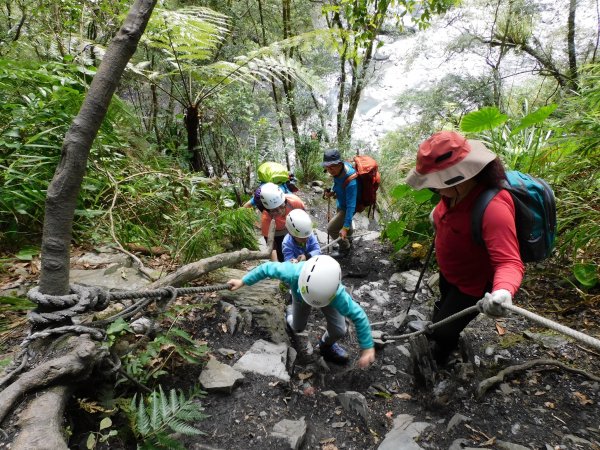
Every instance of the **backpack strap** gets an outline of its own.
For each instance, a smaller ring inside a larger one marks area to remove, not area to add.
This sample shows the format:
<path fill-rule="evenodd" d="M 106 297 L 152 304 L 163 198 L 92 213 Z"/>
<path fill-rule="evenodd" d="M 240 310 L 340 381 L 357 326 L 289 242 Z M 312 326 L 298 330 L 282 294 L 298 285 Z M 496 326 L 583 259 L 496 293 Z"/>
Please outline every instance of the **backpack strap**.
<path fill-rule="evenodd" d="M 343 183 L 343 187 L 346 188 L 349 183 L 353 180 L 359 177 L 357 172 L 354 172 L 354 173 L 350 175 L 345 179 Z"/>
<path fill-rule="evenodd" d="M 475 243 L 479 245 L 484 245 L 482 234 L 482 227 L 483 215 L 488 205 L 491 201 L 498 193 L 501 189 L 497 188 L 492 188 L 483 191 L 478 197 L 475 202 L 472 210 L 471 219 L 472 236 Z"/>

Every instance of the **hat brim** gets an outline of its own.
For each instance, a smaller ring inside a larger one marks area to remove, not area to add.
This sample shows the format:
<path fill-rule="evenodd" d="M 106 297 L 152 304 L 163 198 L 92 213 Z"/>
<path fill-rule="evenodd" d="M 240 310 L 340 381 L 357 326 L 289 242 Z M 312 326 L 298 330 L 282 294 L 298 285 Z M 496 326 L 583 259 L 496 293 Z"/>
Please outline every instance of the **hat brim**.
<path fill-rule="evenodd" d="M 337 164 L 342 163 L 342 160 L 341 160 L 337 159 L 339 160 L 323 162 L 321 163 L 322 167 L 327 167 L 332 165 L 336 165 Z"/>
<path fill-rule="evenodd" d="M 414 168 L 409 172 L 406 178 L 406 183 L 416 190 L 427 188 L 442 189 L 454 186 L 474 177 L 488 164 L 498 157 L 486 147 L 483 142 L 476 140 L 468 140 L 471 150 L 463 160 L 456 164 L 443 170 L 426 174 L 421 174 Z"/>

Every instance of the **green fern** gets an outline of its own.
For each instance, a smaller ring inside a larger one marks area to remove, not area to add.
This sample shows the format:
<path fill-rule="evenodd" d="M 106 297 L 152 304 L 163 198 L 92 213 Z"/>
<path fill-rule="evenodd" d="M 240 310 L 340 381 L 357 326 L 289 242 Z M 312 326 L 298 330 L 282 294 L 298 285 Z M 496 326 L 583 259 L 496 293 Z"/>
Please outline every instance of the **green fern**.
<path fill-rule="evenodd" d="M 158 391 L 154 391 L 145 399 L 134 396 L 130 403 L 129 413 L 132 420 L 132 428 L 138 442 L 138 448 L 185 448 L 169 435 L 179 433 L 183 435 L 200 435 L 204 433 L 192 424 L 206 417 L 201 406 L 196 400 L 204 394 L 200 391 L 192 391 L 188 397 L 184 394 L 174 389 L 170 390 L 167 396 L 160 385 Z"/>

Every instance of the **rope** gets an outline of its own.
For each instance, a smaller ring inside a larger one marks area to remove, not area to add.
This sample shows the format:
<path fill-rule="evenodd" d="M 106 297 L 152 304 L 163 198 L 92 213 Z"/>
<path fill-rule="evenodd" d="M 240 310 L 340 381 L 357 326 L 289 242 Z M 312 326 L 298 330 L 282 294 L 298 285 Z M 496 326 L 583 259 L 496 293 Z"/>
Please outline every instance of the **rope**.
<path fill-rule="evenodd" d="M 551 320 L 514 305 L 509 305 L 499 304 L 503 309 L 513 312 L 549 328 L 559 332 L 588 345 L 600 351 L 600 340 L 555 322 Z M 426 323 L 425 328 L 416 332 L 399 335 L 388 335 L 384 333 L 381 340 L 405 340 L 425 333 L 430 334 L 435 329 L 464 316 L 477 312 L 482 312 L 482 306 L 485 299 L 481 299 L 474 306 L 467 308 L 436 323 Z"/>
<path fill-rule="evenodd" d="M 504 308 L 523 316 L 544 326 L 559 332 L 584 343 L 600 351 L 600 340 L 555 322 L 546 318 L 514 305 L 500 305 Z"/>

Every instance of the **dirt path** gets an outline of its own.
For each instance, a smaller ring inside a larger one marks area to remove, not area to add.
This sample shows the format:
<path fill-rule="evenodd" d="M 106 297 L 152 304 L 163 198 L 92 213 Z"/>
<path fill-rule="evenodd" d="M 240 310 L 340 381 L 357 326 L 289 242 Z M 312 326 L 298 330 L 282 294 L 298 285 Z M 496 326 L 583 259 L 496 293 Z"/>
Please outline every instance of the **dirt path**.
<path fill-rule="evenodd" d="M 399 341 L 388 344 L 378 350 L 376 363 L 367 370 L 358 370 L 353 364 L 346 366 L 296 363 L 292 370 L 290 383 L 247 373 L 244 383 L 229 394 L 209 394 L 205 401 L 206 411 L 210 416 L 199 425 L 208 434 L 201 441 L 203 445 L 221 449 L 249 449 L 288 448 L 284 441 L 270 436 L 274 426 L 282 420 L 305 420 L 308 429 L 301 449 L 377 449 L 394 427 L 394 419 L 410 415 L 415 423 L 425 424 L 412 443 L 396 444 L 395 448 L 454 449 L 464 448 L 557 449 L 600 449 L 600 384 L 584 376 L 552 366 L 542 366 L 516 373 L 488 390 L 480 400 L 475 397 L 479 383 L 507 367 L 540 358 L 554 359 L 596 375 L 600 373 L 599 354 L 515 316 L 496 321 L 481 315 L 472 324 L 465 340 L 471 353 L 471 362 L 454 364 L 436 373 L 433 388 L 425 389 L 415 384 L 408 343 Z M 390 257 L 390 249 L 378 241 L 357 240 L 352 255 L 342 262 L 344 283 L 366 311 L 372 323 L 383 323 L 405 311 L 410 296 L 399 282 L 389 282 L 393 274 L 399 271 Z M 199 326 L 212 349 L 225 348 L 237 350 L 234 356 L 228 357 L 213 352 L 222 362 L 231 365 L 259 338 L 266 338 L 260 332 L 229 334 L 219 328 L 226 318 L 218 312 L 212 320 Z M 366 420 L 359 412 L 343 409 L 338 394 L 353 390 L 364 395 L 368 409 Z M 413 306 L 416 316 L 429 317 L 433 293 L 424 287 Z M 307 340 L 314 344 L 322 333 L 325 322 L 320 312 L 313 312 L 307 331 Z M 309 210 L 324 230 L 324 204 L 312 195 Z M 355 361 L 359 353 L 354 330 L 350 326 L 350 332 L 341 342 Z M 517 299 L 523 307 L 536 310 L 536 292 L 528 292 Z M 375 329 L 395 334 L 394 327 L 378 325 Z M 285 301 L 283 294 L 280 300 L 282 321 Z"/>

